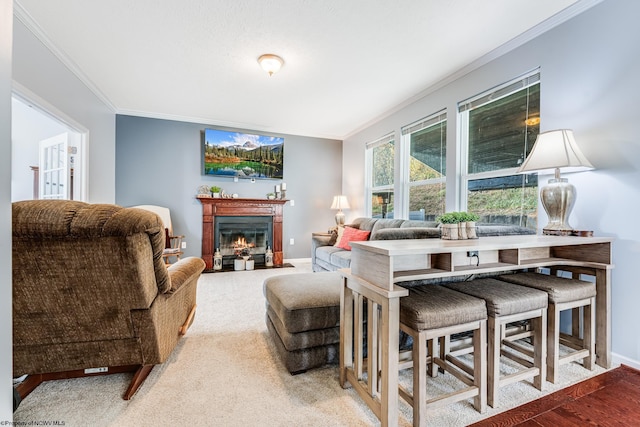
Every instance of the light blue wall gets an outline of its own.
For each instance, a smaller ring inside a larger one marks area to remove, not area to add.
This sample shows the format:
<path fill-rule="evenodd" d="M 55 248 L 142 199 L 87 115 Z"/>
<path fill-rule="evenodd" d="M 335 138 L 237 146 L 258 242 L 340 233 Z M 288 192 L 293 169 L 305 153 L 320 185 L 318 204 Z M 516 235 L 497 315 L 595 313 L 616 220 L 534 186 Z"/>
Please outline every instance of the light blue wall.
<path fill-rule="evenodd" d="M 187 244 L 186 255 L 200 256 L 202 236 L 202 204 L 195 198 L 199 185 L 220 186 L 226 193 L 236 193 L 243 198 L 266 198 L 266 193 L 274 191 L 274 184 L 287 183 L 287 198 L 294 201 L 294 207 L 289 202 L 284 206 L 283 249 L 285 259 L 310 258 L 310 238 L 312 232 L 325 230 L 334 223 L 334 212 L 329 209 L 333 195 L 340 193 L 342 178 L 342 141 L 283 134 L 274 135 L 284 137 L 284 180 L 256 180 L 255 184 L 247 180 L 239 180 L 236 184 L 232 178 L 206 177 L 201 174 L 202 141 L 200 132 L 211 125 L 118 115 L 116 122 L 116 203 L 125 206 L 148 204 L 166 206 L 171 210 L 172 222 L 176 233 L 184 234 Z M 267 134 L 250 130 L 224 128 L 233 131 Z M 288 243 L 294 238 L 294 246 Z"/>
<path fill-rule="evenodd" d="M 11 241 L 11 204 L 10 200 L 11 188 L 11 87 L 12 41 L 12 0 L 0 0 L 0 150 L 5 154 L 0 157 L 0 241 L 5 243 L 0 248 L 0 383 L 5 385 L 0 388 L 0 420 L 12 420 L 12 390 L 7 386 L 11 383 L 12 373 L 12 290 L 11 245 L 6 243 Z"/>
<path fill-rule="evenodd" d="M 615 359 L 640 367 L 640 335 L 636 329 L 640 322 L 638 272 L 636 265 L 640 256 L 640 229 L 629 224 L 629 211 L 636 212 L 640 204 L 640 134 L 637 127 L 640 114 L 640 56 L 637 49 L 640 44 L 640 27 L 637 22 L 640 11 L 640 2 L 607 0 L 525 44 L 435 91 L 344 141 L 344 158 L 350 158 L 354 166 L 344 171 L 343 186 L 358 207 L 364 210 L 364 144 L 391 131 L 398 135 L 401 127 L 445 107 L 448 111 L 448 153 L 456 153 L 456 103 L 538 67 L 541 71 L 541 130 L 572 128 L 580 146 L 597 170 L 567 176 L 578 189 L 578 198 L 570 222 L 577 229 L 593 230 L 597 236 L 614 236 L 613 255 L 614 263 L 612 301 L 613 348 Z M 448 211 L 455 208 L 455 197 L 448 193 Z M 538 209 L 540 225 L 547 222 L 542 207 Z M 448 160 L 447 170 L 454 171 L 455 157 Z M 449 175 L 448 180 L 455 184 L 455 177 Z"/>

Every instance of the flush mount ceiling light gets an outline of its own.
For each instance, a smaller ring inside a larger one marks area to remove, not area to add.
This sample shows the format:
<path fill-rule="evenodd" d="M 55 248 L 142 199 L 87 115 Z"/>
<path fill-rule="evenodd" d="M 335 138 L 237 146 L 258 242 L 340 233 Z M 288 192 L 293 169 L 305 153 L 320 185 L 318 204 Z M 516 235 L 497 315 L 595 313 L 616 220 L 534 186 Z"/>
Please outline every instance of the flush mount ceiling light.
<path fill-rule="evenodd" d="M 262 68 L 271 76 L 275 73 L 278 72 L 284 63 L 283 59 L 276 55 L 272 54 L 264 54 L 257 59 Z"/>

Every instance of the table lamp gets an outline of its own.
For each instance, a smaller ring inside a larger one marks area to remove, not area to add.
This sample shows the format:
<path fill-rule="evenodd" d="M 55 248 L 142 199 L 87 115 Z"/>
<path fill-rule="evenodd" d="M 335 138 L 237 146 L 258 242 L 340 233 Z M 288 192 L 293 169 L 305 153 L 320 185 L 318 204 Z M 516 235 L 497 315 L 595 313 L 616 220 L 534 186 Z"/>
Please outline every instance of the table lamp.
<path fill-rule="evenodd" d="M 575 202 L 577 194 L 575 187 L 565 178 L 560 178 L 560 169 L 570 172 L 574 172 L 593 169 L 592 165 L 579 149 L 575 141 L 572 130 L 563 129 L 544 132 L 539 134 L 531 151 L 519 169 L 518 173 L 538 171 L 554 171 L 555 177 L 549 180 L 547 185 L 541 188 L 540 199 L 549 219 L 549 223 L 543 228 L 543 234 L 568 234 L 573 230 L 567 221 Z"/>
<path fill-rule="evenodd" d="M 344 225 L 345 221 L 345 216 L 341 209 L 349 209 L 350 207 L 348 202 L 346 196 L 342 195 L 337 195 L 333 197 L 333 202 L 330 209 L 338 209 L 338 213 L 336 213 L 335 217 L 336 225 L 340 226 Z"/>

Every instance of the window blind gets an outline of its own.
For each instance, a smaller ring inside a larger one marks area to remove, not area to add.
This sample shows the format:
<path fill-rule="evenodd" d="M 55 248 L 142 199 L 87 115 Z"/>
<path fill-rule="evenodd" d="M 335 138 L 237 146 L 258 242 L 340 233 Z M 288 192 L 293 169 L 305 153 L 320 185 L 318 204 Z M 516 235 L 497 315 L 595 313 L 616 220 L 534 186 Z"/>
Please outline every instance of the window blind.
<path fill-rule="evenodd" d="M 474 109 L 509 95 L 514 92 L 534 85 L 540 81 L 540 70 L 538 68 L 512 81 L 506 83 L 481 94 L 475 96 L 459 103 L 458 104 L 458 111 L 462 112 Z"/>
<path fill-rule="evenodd" d="M 414 133 L 434 125 L 446 120 L 446 111 L 444 110 L 428 117 L 420 120 L 404 127 L 401 130 L 402 136 Z"/>
<path fill-rule="evenodd" d="M 395 137 L 395 136 L 393 132 L 391 133 L 386 135 L 378 139 L 373 141 L 366 144 L 366 149 L 371 149 L 394 141 Z"/>

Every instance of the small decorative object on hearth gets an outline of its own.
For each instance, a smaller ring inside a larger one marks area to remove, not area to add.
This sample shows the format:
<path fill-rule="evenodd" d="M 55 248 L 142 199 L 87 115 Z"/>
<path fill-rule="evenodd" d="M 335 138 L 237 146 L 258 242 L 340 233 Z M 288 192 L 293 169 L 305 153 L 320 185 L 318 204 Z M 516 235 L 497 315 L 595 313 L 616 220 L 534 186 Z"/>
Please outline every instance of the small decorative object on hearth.
<path fill-rule="evenodd" d="M 222 270 L 223 259 L 220 251 L 217 247 L 215 254 L 214 252 L 213 265 L 213 269 L 216 270 Z"/>
<path fill-rule="evenodd" d="M 271 267 L 274 265 L 273 260 L 273 253 L 271 248 L 269 247 L 271 246 L 267 246 L 266 252 L 265 255 L 265 264 L 267 267 Z"/>
<path fill-rule="evenodd" d="M 210 189 L 211 193 L 214 198 L 219 198 L 222 190 L 221 187 L 215 186 L 211 186 Z"/>
<path fill-rule="evenodd" d="M 241 257 L 237 257 L 239 258 L 234 259 L 234 270 L 236 271 L 240 271 L 245 270 L 245 260 Z"/>
<path fill-rule="evenodd" d="M 245 260 L 245 269 L 248 270 L 254 270 L 254 264 L 255 262 L 253 258 L 251 257 L 249 257 L 249 258 Z"/>

